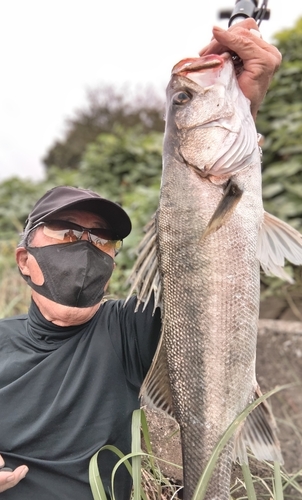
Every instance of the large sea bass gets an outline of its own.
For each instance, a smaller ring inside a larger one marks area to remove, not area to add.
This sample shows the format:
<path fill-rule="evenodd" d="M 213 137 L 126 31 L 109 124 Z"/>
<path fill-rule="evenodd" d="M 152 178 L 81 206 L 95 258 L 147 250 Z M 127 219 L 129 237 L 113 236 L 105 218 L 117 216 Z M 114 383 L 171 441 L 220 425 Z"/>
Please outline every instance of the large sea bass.
<path fill-rule="evenodd" d="M 175 66 L 167 90 L 166 125 L 164 141 L 162 182 L 159 207 L 142 243 L 135 270 L 133 287 L 142 301 L 148 301 L 152 290 L 162 309 L 162 339 L 142 391 L 157 406 L 166 410 L 175 417 L 180 426 L 184 469 L 184 499 L 189 500 L 217 442 L 234 419 L 260 394 L 255 375 L 256 342 L 259 309 L 260 263 L 266 272 L 290 279 L 283 270 L 284 258 L 298 265 L 302 264 L 302 239 L 299 233 L 283 222 L 264 212 L 261 193 L 261 162 L 255 126 L 250 111 L 250 103 L 239 89 L 230 54 L 214 55 L 182 61 Z M 228 500 L 232 457 L 246 460 L 246 446 L 250 447 L 257 458 L 282 461 L 273 417 L 267 404 L 263 403 L 255 409 L 222 452 L 209 485 L 206 498 L 213 500 Z"/>

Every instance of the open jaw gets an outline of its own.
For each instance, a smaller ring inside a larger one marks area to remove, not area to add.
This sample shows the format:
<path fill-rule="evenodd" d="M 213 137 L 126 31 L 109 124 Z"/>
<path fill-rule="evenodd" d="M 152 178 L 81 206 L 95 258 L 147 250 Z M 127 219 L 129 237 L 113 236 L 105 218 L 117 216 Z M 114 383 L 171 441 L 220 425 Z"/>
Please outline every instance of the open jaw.
<path fill-rule="evenodd" d="M 221 55 L 213 54 L 196 58 L 187 58 L 180 61 L 172 68 L 172 75 L 185 77 L 195 82 L 203 87 L 205 86 L 212 85 L 215 81 L 220 76 L 221 72 L 225 66 L 225 63 L 231 60 L 231 57 L 229 53 L 225 53 Z"/>

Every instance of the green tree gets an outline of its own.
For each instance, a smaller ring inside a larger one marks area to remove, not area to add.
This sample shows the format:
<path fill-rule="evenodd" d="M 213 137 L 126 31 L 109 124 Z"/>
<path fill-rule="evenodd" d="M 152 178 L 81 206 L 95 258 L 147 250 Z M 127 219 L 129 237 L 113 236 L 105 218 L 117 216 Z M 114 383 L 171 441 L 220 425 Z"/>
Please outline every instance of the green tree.
<path fill-rule="evenodd" d="M 99 135 L 96 140 L 87 147 L 78 171 L 81 176 L 83 186 L 92 189 L 122 205 L 131 218 L 132 224 L 132 231 L 125 241 L 123 250 L 116 259 L 117 265 L 110 287 L 110 292 L 120 296 L 125 294 L 128 288 L 127 279 L 136 257 L 136 248 L 143 235 L 143 229 L 157 208 L 158 203 L 162 161 L 162 134 L 158 132 L 144 132 L 141 127 L 136 126 L 125 131 L 122 127 L 114 127 L 113 132 Z"/>
<path fill-rule="evenodd" d="M 114 127 L 113 132 L 100 134 L 93 143 L 88 145 L 83 157 L 79 171 L 88 186 L 100 187 L 104 193 L 114 197 L 118 202 L 125 193 L 131 191 L 139 184 L 146 187 L 150 186 L 154 182 L 154 178 L 158 180 L 161 174 L 162 134 L 155 132 L 145 132 L 139 127 L 127 128 L 126 130 L 120 127 Z"/>
<path fill-rule="evenodd" d="M 135 252 L 142 235 L 142 229 L 154 212 L 158 203 L 161 168 L 163 116 L 163 103 L 159 104 L 149 94 L 151 110 L 146 112 L 148 100 L 145 95 L 144 101 L 135 100 L 137 107 L 133 110 L 131 98 L 126 92 L 121 95 L 112 90 L 113 95 L 119 95 L 119 99 L 92 98 L 87 110 L 80 111 L 71 123 L 71 131 L 79 125 L 79 130 L 85 130 L 85 122 L 92 134 L 83 132 L 84 141 L 79 141 L 76 164 L 63 161 L 63 155 L 60 162 L 51 161 L 47 169 L 46 181 L 35 183 L 15 178 L 0 183 L 0 225 L 2 230 L 0 242 L 0 271 L 7 265 L 14 265 L 13 250 L 26 218 L 36 200 L 47 190 L 57 185 L 69 185 L 91 188 L 121 204 L 128 213 L 133 223 L 133 231 L 127 239 L 123 250 L 117 258 L 117 268 L 109 291 L 118 296 L 126 295 L 126 281 L 135 258 Z M 290 30 L 286 30 L 276 35 L 277 45 L 283 56 L 283 62 L 273 81 L 257 119 L 257 128 L 265 137 L 263 148 L 263 193 L 265 209 L 285 220 L 302 232 L 302 148 L 301 144 L 302 130 L 302 66 L 300 55 L 302 51 L 302 19 Z M 277 280 L 263 278 L 273 293 L 279 293 L 286 285 Z M 73 138 L 62 141 L 62 147 L 68 157 L 77 140 L 75 131 Z M 294 269 L 297 284 L 301 283 L 300 269 Z M 99 99 L 105 111 L 103 116 L 101 106 L 93 105 L 93 99 Z"/>
<path fill-rule="evenodd" d="M 87 145 L 92 142 L 102 133 L 111 133 L 113 128 L 118 125 L 125 130 L 139 125 L 144 132 L 155 131 L 162 132 L 164 127 L 163 116 L 164 101 L 151 87 L 142 92 L 134 92 L 125 86 L 119 90 L 108 85 L 104 85 L 89 92 L 87 98 L 88 102 L 86 107 L 75 112 L 75 116 L 67 121 L 67 130 L 64 139 L 56 141 L 50 148 L 43 159 L 44 164 L 48 168 L 56 166 L 62 169 L 78 169 Z"/>
<path fill-rule="evenodd" d="M 263 195 L 265 208 L 279 217 L 287 221 L 302 232 L 302 98 L 302 63 L 301 59 L 302 43 L 302 19 L 299 19 L 293 29 L 283 31 L 276 35 L 277 45 L 283 57 L 283 61 L 279 70 L 276 74 L 257 118 L 257 127 L 259 132 L 264 135 L 263 154 Z"/>
<path fill-rule="evenodd" d="M 26 218 L 37 199 L 49 189 L 59 185 L 70 185 L 93 189 L 101 195 L 109 198 L 122 205 L 131 218 L 133 228 L 130 236 L 126 239 L 123 250 L 116 260 L 117 266 L 110 288 L 110 292 L 117 296 L 125 296 L 128 288 L 127 279 L 136 256 L 136 248 L 143 234 L 143 228 L 155 211 L 158 203 L 160 179 L 161 173 L 162 134 L 158 132 L 145 132 L 139 126 L 125 130 L 120 127 L 114 127 L 113 132 L 100 134 L 95 141 L 88 145 L 80 165 L 79 169 L 61 169 L 57 167 L 52 167 L 48 169 L 46 181 L 35 183 L 16 178 L 10 179 L 0 184 L 0 225 L 2 229 L 2 237 L 0 241 L 0 271 L 8 267 L 15 267 L 14 250 Z"/>
<path fill-rule="evenodd" d="M 25 220 L 32 206 L 41 193 L 40 184 L 36 184 L 20 178 L 15 177 L 7 179 L 0 183 L 0 224 L 2 237 L 8 238 L 10 234 L 14 234 L 17 232 L 22 232 Z"/>
<path fill-rule="evenodd" d="M 302 233 L 302 98 L 302 64 L 301 60 L 302 46 L 302 17 L 296 23 L 292 29 L 285 30 L 275 35 L 276 44 L 282 55 L 283 61 L 273 80 L 257 119 L 257 129 L 264 136 L 263 153 L 263 197 L 265 209 L 284 220 Z M 296 280 L 296 285 L 291 287 L 278 280 L 273 280 L 263 277 L 263 282 L 270 286 L 269 293 L 278 293 L 288 295 L 288 293 L 300 293 L 302 280 L 301 268 L 291 267 Z"/>

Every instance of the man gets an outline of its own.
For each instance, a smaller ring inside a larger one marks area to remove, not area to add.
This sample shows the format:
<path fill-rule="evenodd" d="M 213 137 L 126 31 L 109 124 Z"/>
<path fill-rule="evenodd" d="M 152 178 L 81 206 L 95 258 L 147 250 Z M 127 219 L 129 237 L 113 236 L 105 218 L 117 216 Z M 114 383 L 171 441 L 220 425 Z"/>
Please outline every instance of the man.
<path fill-rule="evenodd" d="M 133 409 L 138 407 L 138 395 L 139 387 L 150 365 L 160 331 L 159 311 L 153 316 L 149 309 L 144 315 L 140 310 L 134 315 L 135 297 L 123 308 L 123 301 L 107 301 L 100 307 L 101 300 L 114 267 L 114 258 L 120 246 L 120 241 L 129 234 L 131 227 L 130 220 L 122 208 L 90 191 L 62 186 L 47 192 L 37 203 L 28 218 L 21 244 L 16 251 L 17 262 L 21 273 L 32 289 L 32 302 L 28 315 L 4 321 L 1 326 L 1 353 L 0 374 L 1 427 L 0 434 L 1 450 L 7 466 L 14 468 L 25 462 L 30 471 L 26 480 L 3 494 L 4 498 L 32 499 L 34 494 L 37 498 L 80 499 L 91 498 L 87 475 L 89 459 L 103 444 L 113 444 L 126 454 L 129 449 L 131 416 Z M 117 477 L 116 498 L 129 498 L 131 485 L 129 475 L 125 468 L 121 468 Z M 110 452 L 100 454 L 100 466 L 108 492 L 110 487 L 110 472 L 116 461 L 116 456 Z"/>
<path fill-rule="evenodd" d="M 15 253 L 20 272 L 32 290 L 32 302 L 28 314 L 0 322 L 0 451 L 3 458 L 0 467 L 5 465 L 13 470 L 0 472 L 0 494 L 3 500 L 28 500 L 35 498 L 42 500 L 92 500 L 88 479 L 89 460 L 98 449 L 107 444 L 114 445 L 124 453 L 130 452 L 130 428 L 132 412 L 139 407 L 139 389 L 150 365 L 160 335 L 160 314 L 157 309 L 152 316 L 152 303 L 143 311 L 134 312 L 136 301 L 134 296 L 125 306 L 124 301 L 101 301 L 114 267 L 114 258 L 131 229 L 130 220 L 122 208 L 91 191 L 62 186 L 47 192 L 36 204 L 28 218 L 21 243 Z M 251 111 L 255 118 L 270 81 L 281 60 L 279 52 L 258 36 L 256 23 L 250 18 L 226 31 L 217 28 L 213 29 L 214 39 L 203 51 L 201 55 L 228 50 L 235 51 L 244 63 L 238 78 L 242 90 L 251 101 Z M 99 454 L 99 468 L 109 498 L 111 489 L 110 480 L 112 469 L 117 460 L 112 452 L 106 451 Z M 129 500 L 131 481 L 125 467 L 118 469 L 115 485 L 115 495 L 118 500 Z"/>

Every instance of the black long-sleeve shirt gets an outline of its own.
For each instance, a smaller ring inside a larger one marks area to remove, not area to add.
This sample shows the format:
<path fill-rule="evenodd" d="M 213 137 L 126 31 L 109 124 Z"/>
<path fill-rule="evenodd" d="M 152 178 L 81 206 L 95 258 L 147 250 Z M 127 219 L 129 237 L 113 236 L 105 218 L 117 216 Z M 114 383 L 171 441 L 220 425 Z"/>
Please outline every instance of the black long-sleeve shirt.
<path fill-rule="evenodd" d="M 72 327 L 59 327 L 46 320 L 33 301 L 28 314 L 0 321 L 0 451 L 8 467 L 14 468 L 25 463 L 29 468 L 28 474 L 17 486 L 0 494 L 1 500 L 92 500 L 88 477 L 89 460 L 98 449 L 107 444 L 114 445 L 125 454 L 130 452 L 131 438 L 130 432 L 132 412 L 139 407 L 139 388 L 150 365 L 159 338 L 160 326 L 160 313 L 158 309 L 152 317 L 153 303 L 149 304 L 143 313 L 141 309 L 134 314 L 136 300 L 133 296 L 124 308 L 124 302 L 110 300 L 104 303 L 92 319 L 83 325 Z M 99 453 L 99 470 L 108 495 L 111 489 L 110 481 L 112 469 L 118 459 L 111 451 Z M 131 488 L 131 478 L 123 465 L 116 475 L 115 495 L 118 500 L 129 500 Z"/>

